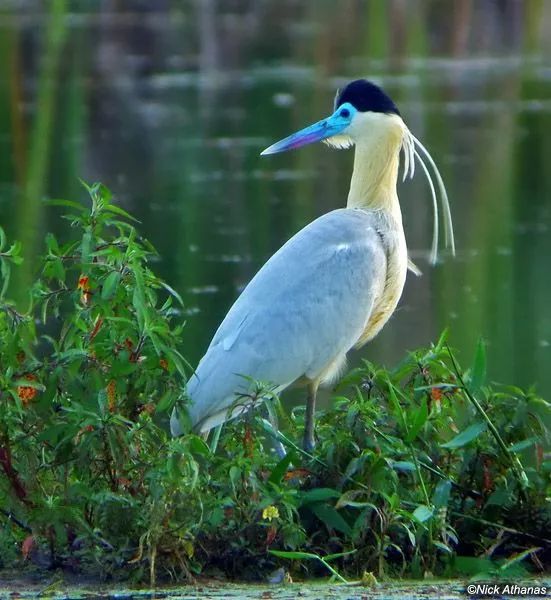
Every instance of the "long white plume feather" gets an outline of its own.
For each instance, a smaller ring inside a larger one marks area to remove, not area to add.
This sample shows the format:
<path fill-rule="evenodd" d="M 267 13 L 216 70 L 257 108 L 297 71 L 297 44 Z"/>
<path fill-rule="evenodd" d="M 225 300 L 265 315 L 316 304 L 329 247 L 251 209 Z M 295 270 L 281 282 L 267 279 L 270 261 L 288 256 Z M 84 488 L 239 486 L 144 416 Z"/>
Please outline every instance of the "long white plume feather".
<path fill-rule="evenodd" d="M 414 155 L 418 160 L 426 176 L 431 192 L 433 207 L 433 235 L 431 248 L 430 261 L 433 265 L 436 263 L 438 256 L 439 225 L 438 204 L 435 188 L 429 171 L 426 165 L 418 152 L 414 148 Z"/>
<path fill-rule="evenodd" d="M 415 159 L 417 159 L 427 179 L 431 192 L 433 208 L 433 235 L 430 260 L 434 264 L 438 257 L 439 222 L 438 200 L 442 208 L 442 212 L 444 228 L 444 243 L 446 248 L 450 248 L 453 255 L 455 255 L 455 245 L 452 218 L 447 194 L 443 180 L 437 167 L 429 152 L 423 145 L 410 131 L 406 130 L 402 145 L 402 149 L 404 153 L 403 180 L 408 177 L 412 178 L 415 171 Z M 438 195 L 431 175 L 435 177 L 438 189 Z M 431 167 L 432 173 L 425 162 Z"/>
<path fill-rule="evenodd" d="M 417 138 L 412 135 L 413 141 L 425 156 L 432 168 L 438 184 L 443 212 L 444 222 L 445 246 L 451 249 L 453 255 L 455 255 L 455 244 L 452 219 L 447 192 L 443 180 L 437 167 L 429 152 Z"/>
<path fill-rule="evenodd" d="M 404 155 L 404 161 L 402 181 L 404 182 L 409 174 L 410 164 L 409 139 L 410 138 L 405 137 L 402 147 Z"/>

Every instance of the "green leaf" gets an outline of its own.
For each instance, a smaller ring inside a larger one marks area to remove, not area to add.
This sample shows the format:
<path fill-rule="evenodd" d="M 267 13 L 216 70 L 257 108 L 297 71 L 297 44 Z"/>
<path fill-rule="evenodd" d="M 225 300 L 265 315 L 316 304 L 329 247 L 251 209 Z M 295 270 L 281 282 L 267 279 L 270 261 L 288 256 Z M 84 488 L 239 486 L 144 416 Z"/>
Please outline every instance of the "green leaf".
<path fill-rule="evenodd" d="M 82 235 L 81 250 L 81 260 L 83 264 L 89 263 L 90 259 L 90 255 L 92 251 L 92 234 L 90 230 L 88 230 Z"/>
<path fill-rule="evenodd" d="M 57 357 L 59 361 L 69 361 L 75 359 L 83 359 L 88 357 L 88 351 L 77 348 L 72 348 L 58 354 Z"/>
<path fill-rule="evenodd" d="M 8 288 L 10 279 L 11 271 L 10 266 L 6 259 L 0 259 L 0 272 L 2 276 L 3 280 L 3 284 L 0 293 L 0 298 L 4 298 Z"/>
<path fill-rule="evenodd" d="M 212 527 L 217 527 L 223 523 L 225 517 L 224 515 L 224 511 L 222 507 L 217 507 L 212 510 L 212 512 L 207 516 L 206 520 Z"/>
<path fill-rule="evenodd" d="M 187 432 L 191 431 L 192 427 L 191 420 L 188 411 L 180 403 L 176 403 L 173 410 L 173 415 L 177 418 L 179 426 L 179 430 L 182 432 Z"/>
<path fill-rule="evenodd" d="M 322 557 L 324 561 L 328 562 L 332 560 L 356 553 L 358 549 L 353 549 L 353 550 L 335 553 L 326 555 Z"/>
<path fill-rule="evenodd" d="M 486 502 L 486 506 L 491 506 L 493 505 L 501 507 L 507 506 L 511 504 L 513 499 L 513 491 L 505 487 L 498 487 L 489 497 Z"/>
<path fill-rule="evenodd" d="M 453 552 L 451 548 L 448 545 L 436 540 L 432 542 L 434 546 L 450 554 L 454 553 Z"/>
<path fill-rule="evenodd" d="M 167 470 L 171 478 L 175 480 L 181 478 L 181 472 L 179 466 L 180 458 L 180 454 L 173 453 L 168 456 L 167 461 Z"/>
<path fill-rule="evenodd" d="M 475 392 L 480 389 L 484 382 L 486 377 L 486 351 L 485 344 L 481 338 L 478 342 L 473 363 L 471 370 L 470 379 L 471 391 Z"/>
<path fill-rule="evenodd" d="M 184 304 L 183 300 L 176 290 L 175 290 L 169 285 L 165 282 L 163 281 L 159 281 L 159 284 L 167 291 L 168 291 L 171 296 L 175 298 L 183 308 Z"/>
<path fill-rule="evenodd" d="M 437 355 L 441 353 L 446 343 L 449 336 L 449 331 L 446 327 L 443 331 L 439 338 L 438 342 L 434 348 L 434 353 Z"/>
<path fill-rule="evenodd" d="M 68 207 L 76 210 L 80 212 L 85 212 L 86 208 L 81 204 L 77 202 L 72 201 L 63 199 L 44 199 L 44 204 L 52 206 L 59 206 Z"/>
<path fill-rule="evenodd" d="M 361 454 L 363 455 L 352 458 L 348 464 L 346 470 L 344 474 L 344 478 L 348 479 L 352 477 L 358 473 L 363 467 L 367 459 L 367 455 Z"/>
<path fill-rule="evenodd" d="M 422 391 L 429 391 L 434 389 L 449 390 L 456 390 L 458 386 L 454 383 L 439 383 L 435 384 L 420 386 L 416 386 L 413 390 L 417 392 Z"/>
<path fill-rule="evenodd" d="M 428 416 L 428 410 L 426 398 L 423 397 L 421 405 L 412 413 L 410 412 L 407 417 L 408 419 L 408 433 L 405 441 L 409 443 L 413 441 L 417 436 L 426 423 Z"/>
<path fill-rule="evenodd" d="M 290 464 L 295 458 L 295 452 L 290 452 L 282 459 L 281 459 L 273 469 L 269 477 L 268 481 L 271 483 L 276 484 L 280 483 Z"/>
<path fill-rule="evenodd" d="M 393 385 L 391 381 L 389 376 L 386 377 L 386 382 L 388 386 L 388 393 L 389 403 L 391 407 L 393 412 L 396 416 L 404 435 L 406 435 L 407 429 L 404 412 L 398 398 L 396 389 Z"/>
<path fill-rule="evenodd" d="M 532 446 L 538 442 L 539 438 L 535 436 L 526 439 L 518 442 L 509 446 L 509 450 L 513 452 L 519 452 L 528 448 Z"/>
<path fill-rule="evenodd" d="M 340 498 L 341 493 L 334 489 L 330 488 L 314 488 L 316 489 L 309 490 L 300 494 L 300 501 L 301 505 L 304 505 L 313 503 L 320 502 L 330 499 L 336 498 Z"/>
<path fill-rule="evenodd" d="M 230 468 L 229 472 L 230 482 L 231 480 L 233 486 L 236 487 L 239 482 L 240 482 L 242 473 L 240 469 L 237 466 L 233 465 Z"/>
<path fill-rule="evenodd" d="M 449 500 L 451 489 L 452 484 L 450 480 L 440 480 L 435 487 L 432 501 L 434 505 L 437 509 L 447 507 Z"/>
<path fill-rule="evenodd" d="M 18 265 L 22 264 L 24 259 L 20 254 L 22 249 L 22 245 L 20 241 L 15 241 L 10 248 L 7 253 L 9 256 L 11 261 L 14 265 Z"/>
<path fill-rule="evenodd" d="M 409 461 L 393 461 L 392 464 L 392 468 L 393 468 L 399 471 L 412 472 L 416 470 L 414 463 Z"/>
<path fill-rule="evenodd" d="M 329 527 L 347 535 L 351 535 L 352 531 L 350 526 L 338 512 L 335 508 L 327 504 L 317 503 L 319 504 L 313 504 L 309 506 L 310 510 L 314 513 L 319 520 Z"/>
<path fill-rule="evenodd" d="M 132 268 L 133 270 L 136 283 L 133 294 L 133 305 L 136 311 L 136 315 L 140 329 L 143 330 L 148 327 L 149 321 L 149 314 L 146 303 L 146 296 L 142 270 L 140 264 L 133 264 Z"/>
<path fill-rule="evenodd" d="M 319 559 L 318 555 L 311 553 L 296 551 L 287 551 L 273 550 L 269 550 L 269 553 L 281 558 L 292 559 Z"/>
<path fill-rule="evenodd" d="M 135 218 L 126 211 L 118 206 L 110 204 L 103 207 L 104 211 L 119 215 L 136 223 L 140 223 L 140 221 Z"/>
<path fill-rule="evenodd" d="M 503 564 L 500 565 L 499 570 L 504 571 L 508 569 L 512 566 L 521 562 L 530 555 L 543 549 L 540 547 L 532 547 L 528 549 L 518 553 L 514 555 L 510 558 L 506 560 Z"/>
<path fill-rule="evenodd" d="M 359 496 L 365 496 L 366 494 L 364 490 L 348 490 L 342 494 L 335 505 L 335 508 L 338 509 L 342 508 L 346 506 L 354 508 L 361 508 L 369 506 L 374 509 L 376 508 L 372 503 L 364 501 L 360 501 L 354 500 Z"/>
<path fill-rule="evenodd" d="M 58 423 L 44 429 L 37 437 L 37 441 L 47 441 L 53 445 L 57 444 L 59 440 L 63 438 L 67 439 L 75 435 L 76 431 L 74 431 L 75 427 L 70 427 L 65 423 Z"/>
<path fill-rule="evenodd" d="M 160 413 L 165 412 L 171 408 L 176 395 L 170 391 L 166 391 L 160 399 L 156 404 L 156 413 Z"/>
<path fill-rule="evenodd" d="M 486 422 L 480 421 L 468 427 L 457 435 L 452 440 L 440 445 L 444 448 L 451 449 L 456 449 L 464 446 L 477 438 L 480 434 L 486 430 Z"/>
<path fill-rule="evenodd" d="M 420 505 L 413 511 L 413 516 L 418 522 L 423 523 L 429 520 L 433 515 L 433 509 L 425 505 Z"/>
<path fill-rule="evenodd" d="M 59 254 L 59 246 L 56 237 L 50 232 L 46 234 L 45 238 L 45 242 L 49 252 L 52 254 L 57 255 Z"/>
<path fill-rule="evenodd" d="M 417 541 L 415 535 L 411 530 L 405 523 L 401 523 L 402 528 L 405 530 L 408 537 L 410 543 L 412 547 L 416 547 L 417 543 Z"/>
<path fill-rule="evenodd" d="M 103 285 L 101 293 L 101 298 L 104 300 L 108 300 L 112 297 L 116 290 L 120 282 L 121 274 L 117 271 L 112 271 L 105 279 Z"/>
<path fill-rule="evenodd" d="M 211 453 L 209 447 L 203 439 L 195 435 L 191 435 L 189 438 L 189 445 L 190 449 L 193 453 L 202 455 L 203 456 L 209 456 Z"/>

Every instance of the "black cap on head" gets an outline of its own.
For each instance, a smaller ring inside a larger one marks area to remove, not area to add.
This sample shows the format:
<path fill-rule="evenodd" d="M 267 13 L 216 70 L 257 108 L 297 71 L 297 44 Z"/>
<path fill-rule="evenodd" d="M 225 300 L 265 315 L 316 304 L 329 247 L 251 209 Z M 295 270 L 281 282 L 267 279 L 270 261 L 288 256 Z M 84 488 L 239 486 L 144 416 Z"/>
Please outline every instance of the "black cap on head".
<path fill-rule="evenodd" d="M 335 109 L 347 102 L 351 104 L 360 112 L 366 112 L 368 111 L 381 113 L 400 114 L 395 104 L 385 93 L 381 88 L 365 79 L 359 79 L 351 82 L 338 92 L 335 101 Z"/>

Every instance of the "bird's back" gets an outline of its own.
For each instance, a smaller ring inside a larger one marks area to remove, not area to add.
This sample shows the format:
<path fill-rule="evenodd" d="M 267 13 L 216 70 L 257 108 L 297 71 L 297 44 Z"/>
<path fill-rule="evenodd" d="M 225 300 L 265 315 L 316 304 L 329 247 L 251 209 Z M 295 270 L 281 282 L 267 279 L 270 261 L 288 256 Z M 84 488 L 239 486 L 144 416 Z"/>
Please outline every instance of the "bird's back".
<path fill-rule="evenodd" d="M 404 245 L 402 229 L 389 225 L 384 214 L 357 209 L 339 209 L 320 217 L 300 231 L 269 259 L 243 291 L 224 319 L 188 385 L 187 392 L 191 402 L 190 415 L 194 428 L 205 431 L 228 419 L 227 410 L 234 405 L 232 417 L 240 413 L 236 405 L 237 394 L 250 390 L 250 379 L 273 384 L 279 392 L 299 378 L 322 379 L 328 366 L 343 358 L 365 332 L 373 308 L 383 296 L 389 257 Z"/>

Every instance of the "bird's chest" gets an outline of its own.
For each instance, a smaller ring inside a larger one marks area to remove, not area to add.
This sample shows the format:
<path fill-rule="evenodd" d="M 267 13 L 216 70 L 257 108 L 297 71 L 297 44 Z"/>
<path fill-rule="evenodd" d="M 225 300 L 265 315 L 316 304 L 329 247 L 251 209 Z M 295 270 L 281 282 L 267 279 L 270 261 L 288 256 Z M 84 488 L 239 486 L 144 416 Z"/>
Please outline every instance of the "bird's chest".
<path fill-rule="evenodd" d="M 355 348 L 360 347 L 375 337 L 386 323 L 395 310 L 401 296 L 404 286 L 407 272 L 408 256 L 404 234 L 401 230 L 386 236 L 385 241 L 387 261 L 386 279 L 375 301 L 363 332 L 357 342 Z"/>

